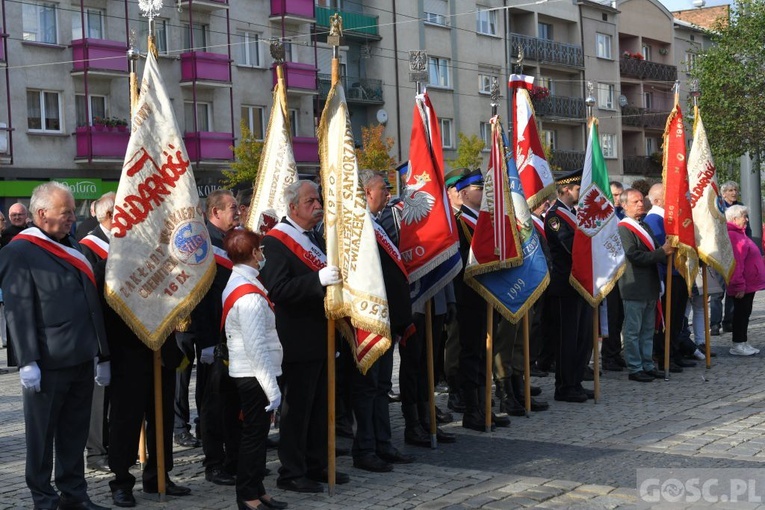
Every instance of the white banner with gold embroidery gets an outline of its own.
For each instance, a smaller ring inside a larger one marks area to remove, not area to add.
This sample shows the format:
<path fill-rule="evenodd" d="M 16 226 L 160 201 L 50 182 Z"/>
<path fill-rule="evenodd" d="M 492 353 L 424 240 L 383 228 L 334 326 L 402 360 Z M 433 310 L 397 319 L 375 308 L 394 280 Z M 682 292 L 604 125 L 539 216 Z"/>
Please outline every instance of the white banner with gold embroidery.
<path fill-rule="evenodd" d="M 209 288 L 215 273 L 212 247 L 204 221 L 192 168 L 163 82 L 159 73 L 155 56 L 149 51 L 145 67 L 140 95 L 132 121 L 132 131 L 116 196 L 109 256 L 107 260 L 105 294 L 108 302 L 146 345 L 157 351 L 180 320 L 188 315 Z"/>

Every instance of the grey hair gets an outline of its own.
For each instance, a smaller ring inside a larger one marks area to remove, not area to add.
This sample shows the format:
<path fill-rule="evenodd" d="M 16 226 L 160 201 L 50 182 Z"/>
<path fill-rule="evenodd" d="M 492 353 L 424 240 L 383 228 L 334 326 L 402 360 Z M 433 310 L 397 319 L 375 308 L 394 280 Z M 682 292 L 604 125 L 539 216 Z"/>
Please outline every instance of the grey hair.
<path fill-rule="evenodd" d="M 725 214 L 726 219 L 728 222 L 732 222 L 736 219 L 744 216 L 748 216 L 749 212 L 749 208 L 743 205 L 736 204 L 731 206 L 726 209 Z"/>
<path fill-rule="evenodd" d="M 224 197 L 229 196 L 233 198 L 234 196 L 233 192 L 227 189 L 217 189 L 212 192 L 207 196 L 206 201 L 206 213 L 208 218 L 212 216 L 212 209 L 215 208 L 221 209 L 223 206 Z"/>
<path fill-rule="evenodd" d="M 97 200 L 95 201 L 94 206 L 95 215 L 98 222 L 100 223 L 107 217 L 107 213 L 111 212 L 114 209 L 116 193 L 114 192 L 108 192 L 103 195 Z"/>
<path fill-rule="evenodd" d="M 733 181 L 728 181 L 724 183 L 723 183 L 720 188 L 722 194 L 723 193 L 731 189 L 734 189 L 739 190 L 739 186 L 737 182 Z"/>
<path fill-rule="evenodd" d="M 284 201 L 289 205 L 293 205 L 297 206 L 298 204 L 299 191 L 303 184 L 307 183 L 312 186 L 314 190 L 318 192 L 318 184 L 310 180 L 297 180 L 299 181 L 294 182 L 287 187 L 284 192 Z"/>
<path fill-rule="evenodd" d="M 620 196 L 620 205 L 623 207 L 627 205 L 628 203 L 630 194 L 634 192 L 641 193 L 642 196 L 642 194 L 640 191 L 634 188 L 625 188 Z"/>
<path fill-rule="evenodd" d="M 366 189 L 374 179 L 379 177 L 384 180 L 384 178 L 381 173 L 368 169 L 364 169 L 359 172 L 359 177 L 362 188 Z"/>
<path fill-rule="evenodd" d="M 31 196 L 29 209 L 32 213 L 33 217 L 36 218 L 38 210 L 46 210 L 52 208 L 52 198 L 55 192 L 59 191 L 65 193 L 73 199 L 73 196 L 71 190 L 66 184 L 55 181 L 51 181 L 39 185 L 34 189 Z"/>

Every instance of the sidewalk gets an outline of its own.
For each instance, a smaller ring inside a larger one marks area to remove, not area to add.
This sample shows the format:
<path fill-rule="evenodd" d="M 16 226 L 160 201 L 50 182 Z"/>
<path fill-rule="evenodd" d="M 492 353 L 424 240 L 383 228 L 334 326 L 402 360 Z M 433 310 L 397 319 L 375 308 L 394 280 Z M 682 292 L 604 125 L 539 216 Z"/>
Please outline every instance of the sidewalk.
<path fill-rule="evenodd" d="M 458 443 L 433 450 L 403 445 L 403 421 L 398 404 L 390 405 L 394 442 L 398 448 L 418 457 L 415 464 L 396 466 L 392 473 L 370 473 L 353 468 L 350 457 L 337 458 L 338 469 L 351 475 L 351 484 L 337 486 L 334 497 L 283 492 L 275 487 L 278 460 L 274 450 L 268 451 L 268 467 L 274 472 L 264 480 L 268 493 L 289 503 L 291 509 L 416 509 L 609 508 L 631 508 L 637 504 L 636 468 L 761 468 L 765 459 L 765 353 L 745 358 L 729 355 L 730 333 L 711 338 L 717 356 L 710 371 L 701 365 L 673 375 L 669 382 L 638 383 L 627 380 L 627 372 L 603 372 L 600 403 L 573 404 L 552 401 L 553 377 L 535 379 L 551 409 L 526 418 L 513 418 L 511 427 L 484 434 L 463 429 L 457 420 L 444 428 L 458 434 Z M 0 375 L 0 509 L 31 508 L 31 500 L 24 481 L 24 444 L 23 417 L 18 374 L 14 371 Z M 139 480 L 135 493 L 139 508 L 186 509 L 236 509 L 234 487 L 220 487 L 204 481 L 200 449 L 176 448 L 173 481 L 192 488 L 192 495 L 159 502 L 156 497 L 142 494 Z M 760 293 L 755 301 L 749 332 L 750 344 L 765 349 L 765 294 Z M 89 494 L 94 501 L 111 507 L 107 474 L 88 470 Z M 439 395 L 438 404 L 446 410 L 446 395 Z M 0 368 L 5 368 L 5 350 L 0 350 Z M 338 438 L 338 445 L 351 446 L 348 439 Z"/>

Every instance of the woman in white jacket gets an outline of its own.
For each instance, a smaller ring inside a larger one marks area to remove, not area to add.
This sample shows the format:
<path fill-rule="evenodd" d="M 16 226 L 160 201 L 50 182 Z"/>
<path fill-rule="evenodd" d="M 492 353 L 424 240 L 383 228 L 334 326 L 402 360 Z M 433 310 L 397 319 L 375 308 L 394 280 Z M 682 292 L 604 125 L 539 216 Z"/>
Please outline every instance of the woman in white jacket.
<path fill-rule="evenodd" d="M 242 429 L 236 485 L 237 506 L 241 510 L 265 508 L 284 509 L 288 504 L 278 501 L 267 495 L 263 483 L 266 460 L 266 440 L 274 412 L 281 402 L 281 395 L 276 378 L 281 375 L 282 349 L 275 326 L 275 316 L 266 290 L 258 280 L 259 269 L 265 265 L 265 257 L 260 247 L 260 236 L 244 229 L 235 229 L 228 232 L 224 240 L 224 248 L 234 265 L 231 276 L 223 294 L 223 318 L 229 355 L 229 374 L 234 380 L 239 392 L 244 420 Z"/>

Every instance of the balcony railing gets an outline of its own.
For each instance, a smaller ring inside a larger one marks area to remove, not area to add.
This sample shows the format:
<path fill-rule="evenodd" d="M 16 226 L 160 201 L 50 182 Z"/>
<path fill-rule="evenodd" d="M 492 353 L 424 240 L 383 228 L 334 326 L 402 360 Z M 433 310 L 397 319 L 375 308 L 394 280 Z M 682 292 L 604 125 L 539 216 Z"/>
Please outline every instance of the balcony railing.
<path fill-rule="evenodd" d="M 271 17 L 274 18 L 283 16 L 287 18 L 307 20 L 315 20 L 315 0 L 271 0 Z M 343 23 L 345 26 L 345 18 L 343 18 Z"/>
<path fill-rule="evenodd" d="M 523 49 L 524 58 L 535 60 L 539 62 L 558 64 L 566 66 L 579 67 L 584 67 L 584 59 L 582 45 L 556 42 L 551 40 L 543 39 L 517 34 L 511 34 L 512 55 L 517 55 L 519 48 Z"/>
<path fill-rule="evenodd" d="M 381 39 L 378 30 L 378 17 L 361 14 L 356 12 L 338 11 L 324 7 L 316 7 L 316 25 L 322 29 L 326 29 L 330 27 L 330 18 L 336 11 L 342 16 L 343 24 L 343 33 L 345 37 L 377 40 Z"/>
<path fill-rule="evenodd" d="M 541 117 L 556 117 L 570 119 L 585 119 L 585 104 L 584 99 L 561 96 L 549 96 L 543 99 L 532 100 L 535 112 L 535 114 Z"/>
<path fill-rule="evenodd" d="M 73 70 L 76 72 L 81 72 L 86 70 L 90 72 L 109 72 L 128 73 L 127 48 L 125 42 L 88 38 L 71 41 L 72 50 Z"/>
<path fill-rule="evenodd" d="M 622 125 L 641 128 L 656 129 L 664 129 L 669 112 L 665 111 L 650 110 L 642 107 L 636 107 L 626 106 L 622 108 Z"/>
<path fill-rule="evenodd" d="M 382 85 L 382 80 L 371 79 L 352 77 L 344 77 L 342 80 L 346 95 L 346 99 L 349 104 L 357 103 L 360 104 L 384 104 Z M 319 97 L 325 100 L 331 87 L 331 75 L 327 74 L 318 74 L 319 86 Z"/>
<path fill-rule="evenodd" d="M 76 158 L 124 160 L 130 136 L 129 131 L 111 131 L 94 126 L 77 127 L 75 132 L 76 142 Z"/>
<path fill-rule="evenodd" d="M 664 81 L 671 82 L 677 79 L 677 66 L 663 64 L 642 60 L 630 58 L 622 58 L 620 61 L 620 72 L 622 76 L 631 77 L 646 80 Z"/>
<path fill-rule="evenodd" d="M 223 84 L 231 84 L 231 78 L 230 61 L 227 55 L 196 51 L 181 53 L 181 82 L 187 82 L 202 81 Z"/>
<path fill-rule="evenodd" d="M 232 149 L 234 138 L 232 133 L 216 132 L 188 132 L 184 134 L 184 141 L 190 160 L 195 161 L 211 160 L 230 161 L 234 159 Z"/>
<path fill-rule="evenodd" d="M 297 163 L 319 163 L 318 144 L 318 139 L 314 137 L 294 137 L 292 140 L 294 156 Z"/>
<path fill-rule="evenodd" d="M 317 90 L 317 68 L 312 65 L 290 62 L 283 63 L 284 78 L 288 91 L 298 92 L 302 91 L 306 93 L 315 93 Z M 277 84 L 277 77 L 276 66 L 272 67 L 273 79 L 273 84 Z"/>
<path fill-rule="evenodd" d="M 558 167 L 563 171 L 570 170 L 574 170 L 583 168 L 584 164 L 585 153 L 583 151 L 561 150 L 553 150 L 551 160 L 550 162 L 551 166 Z"/>
<path fill-rule="evenodd" d="M 656 162 L 653 158 L 645 156 L 632 156 L 623 158 L 623 173 L 631 175 L 656 176 L 661 174 L 662 168 L 660 164 Z"/>
<path fill-rule="evenodd" d="M 228 0 L 176 0 L 176 5 L 179 11 L 190 8 L 196 11 L 203 12 L 211 12 L 222 9 L 229 9 Z"/>

